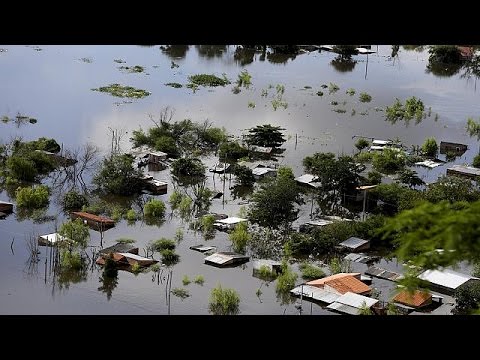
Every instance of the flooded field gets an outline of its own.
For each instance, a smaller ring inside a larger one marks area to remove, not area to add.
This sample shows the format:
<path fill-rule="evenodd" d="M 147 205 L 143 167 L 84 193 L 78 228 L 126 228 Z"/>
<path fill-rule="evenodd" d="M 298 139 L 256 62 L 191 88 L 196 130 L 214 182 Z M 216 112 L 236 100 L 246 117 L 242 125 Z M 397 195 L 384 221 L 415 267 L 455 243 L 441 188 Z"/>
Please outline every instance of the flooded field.
<path fill-rule="evenodd" d="M 324 51 L 315 51 L 289 55 L 236 50 L 236 46 L 174 46 L 170 48 L 155 46 L 0 46 L 0 115 L 14 120 L 0 123 L 0 144 L 17 137 L 30 141 L 42 137 L 53 138 L 66 149 L 75 149 L 92 142 L 106 155 L 111 149 L 111 132 L 115 130 L 122 134 L 120 149 L 126 152 L 133 146 L 129 140 L 133 130 L 146 129 L 154 125 L 149 115 L 156 117 L 167 106 L 174 110 L 173 122 L 188 118 L 196 122 L 210 121 L 235 136 L 256 125 L 271 124 L 284 128 L 287 140 L 278 164 L 291 166 L 296 177 L 304 174 L 302 159 L 317 152 L 353 155 L 356 135 L 379 139 L 398 139 L 407 147 L 422 144 L 427 137 L 468 145 L 468 150 L 449 164 L 470 164 L 479 150 L 479 141 L 466 133 L 466 118 L 479 119 L 480 104 L 475 77 L 462 76 L 462 70 L 451 76 L 441 76 L 427 71 L 428 49 L 402 47 L 393 58 L 391 45 L 372 45 L 373 55 L 355 55 L 348 64 L 339 62 L 335 53 Z M 253 275 L 252 262 L 231 268 L 217 268 L 204 263 L 204 254 L 188 249 L 192 245 L 203 244 L 215 246 L 222 251 L 231 251 L 228 233 L 217 231 L 213 239 L 207 240 L 189 228 L 187 223 L 171 212 L 167 201 L 173 190 L 170 169 L 150 172 L 156 179 L 168 182 L 168 194 L 156 196 L 167 204 L 165 221 L 159 225 L 148 225 L 140 220 L 132 224 L 123 219 L 102 235 L 91 229 L 90 250 L 112 245 L 120 238 L 134 238 L 141 254 L 149 242 L 163 237 L 173 239 L 179 228 L 183 230 L 183 238 L 176 247 L 181 262 L 158 273 L 132 273 L 120 270 L 115 282 L 103 281 L 101 267 L 91 265 L 86 274 L 58 281 L 49 267 L 49 251 L 43 246 L 37 263 L 30 262 L 26 238 L 54 232 L 67 217 L 52 194 L 48 213 L 52 218 L 37 222 L 12 214 L 0 221 L 0 314 L 208 314 L 210 290 L 218 285 L 235 289 L 240 296 L 240 314 L 299 314 L 294 298 L 283 299 L 275 294 L 275 282 L 266 283 Z M 211 211 L 237 217 L 246 200 L 231 193 L 231 177 L 208 172 L 207 187 L 226 194 L 212 202 Z M 420 121 L 397 121 L 394 125 L 385 119 L 385 107 L 393 104 L 396 98 L 403 101 L 412 96 L 421 99 L 431 115 Z M 225 76 L 233 82 L 227 86 L 187 88 L 188 76 L 203 73 Z M 447 164 L 433 169 L 414 168 L 425 182 L 432 182 L 445 173 Z M 130 98 L 112 96 L 101 89 L 111 84 L 130 86 L 134 95 Z M 245 68 L 251 76 L 251 85 L 235 94 L 234 87 L 238 74 Z M 381 291 L 381 299 L 388 300 L 394 283 L 375 279 L 372 285 Z M 303 302 L 303 314 L 333 314 L 318 305 Z M 205 280 L 203 284 L 181 285 L 185 275 L 192 279 L 201 274 Z M 184 299 L 171 294 L 170 289 L 186 288 L 191 296 Z M 401 272 L 401 266 L 394 261 L 382 261 L 379 266 Z M 302 207 L 297 225 L 310 218 L 309 204 Z M 213 166 L 219 159 L 212 155 L 201 158 L 208 168 Z M 6 189 L 0 189 L 0 200 L 16 202 Z M 361 102 L 358 95 L 364 91 L 372 97 L 371 102 Z M 337 84 L 339 91 L 333 92 L 321 85 Z M 31 117 L 22 124 L 16 114 Z M 354 264 L 354 270 L 365 271 L 364 265 Z M 280 97 L 276 85 L 284 86 Z M 355 95 L 348 94 L 347 89 L 355 89 Z"/>

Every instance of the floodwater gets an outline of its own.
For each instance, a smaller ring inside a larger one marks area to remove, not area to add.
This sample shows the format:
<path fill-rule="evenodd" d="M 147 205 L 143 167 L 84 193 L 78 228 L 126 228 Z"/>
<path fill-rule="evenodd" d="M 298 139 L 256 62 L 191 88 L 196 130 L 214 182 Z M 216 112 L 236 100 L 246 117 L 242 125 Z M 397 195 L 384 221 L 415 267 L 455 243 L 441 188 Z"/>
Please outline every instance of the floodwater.
<path fill-rule="evenodd" d="M 153 125 L 149 117 L 167 106 L 175 109 L 174 121 L 188 118 L 200 122 L 206 119 L 236 135 L 252 126 L 269 123 L 283 127 L 288 138 L 280 164 L 290 165 L 297 176 L 302 174 L 301 159 L 315 152 L 331 151 L 338 154 L 352 154 L 356 135 L 385 139 L 399 138 L 405 145 L 421 145 L 426 137 L 468 144 L 470 149 L 453 163 L 469 163 L 478 150 L 478 141 L 465 133 L 467 117 L 479 118 L 480 104 L 475 79 L 461 78 L 462 71 L 450 77 L 439 77 L 425 71 L 429 52 L 400 50 L 397 57 L 391 58 L 391 46 L 371 46 L 377 54 L 353 56 L 356 63 L 346 67 L 336 67 L 335 54 L 315 51 L 291 57 L 253 52 L 235 53 L 235 46 L 176 46 L 169 54 L 154 46 L 1 46 L 0 59 L 0 115 L 15 116 L 18 112 L 38 119 L 38 123 L 21 126 L 0 123 L 0 142 L 7 142 L 16 135 L 30 141 L 42 136 L 54 138 L 66 148 L 76 148 L 90 141 L 106 152 L 110 149 L 110 128 L 125 131 L 121 149 L 129 151 L 128 137 L 132 130 Z M 135 275 L 120 270 L 117 283 L 110 287 L 111 297 L 101 290 L 101 270 L 94 267 L 79 281 L 60 286 L 44 263 L 49 254 L 42 247 L 39 264 L 29 264 L 25 237 L 54 232 L 56 224 L 66 219 L 52 200 L 49 211 L 58 220 L 38 224 L 28 220 L 18 221 L 15 213 L 0 221 L 0 313 L 5 314 L 207 314 L 210 290 L 218 284 L 237 290 L 241 297 L 240 314 L 299 314 L 294 303 L 284 304 L 275 295 L 275 282 L 266 285 L 252 275 L 252 262 L 239 267 L 222 269 L 205 265 L 202 254 L 188 249 L 193 245 L 205 242 L 225 251 L 231 249 L 227 234 L 218 231 L 214 240 L 205 241 L 200 234 L 194 234 L 179 218 L 167 216 L 162 226 L 151 226 L 138 222 L 134 226 L 122 221 L 104 234 L 103 246 L 110 246 L 120 237 L 135 238 L 137 247 L 144 248 L 149 241 L 163 237 L 172 238 L 178 228 L 184 229 L 184 239 L 176 246 L 181 261 L 171 269 L 171 285 L 167 269 L 156 279 L 152 272 Z M 200 88 L 195 93 L 185 87 L 177 89 L 163 85 L 170 82 L 186 84 L 188 75 L 203 73 L 225 74 L 233 83 L 243 68 L 252 75 L 252 86 L 234 95 L 232 85 L 214 88 Z M 433 114 L 418 124 L 399 122 L 393 125 L 385 120 L 383 109 L 397 98 L 404 100 L 411 96 L 419 97 Z M 127 103 L 118 98 L 90 90 L 114 83 L 133 86 L 152 92 L 150 96 Z M 211 211 L 237 215 L 242 199 L 233 199 L 226 181 L 225 198 L 213 201 Z M 191 279 L 202 274 L 206 280 L 203 286 L 192 283 L 186 287 L 191 296 L 183 300 L 168 294 L 168 288 L 182 287 L 182 279 L 187 274 Z M 271 103 L 277 83 L 285 86 L 283 97 L 289 107 L 274 110 Z M 433 181 L 447 170 L 445 165 L 432 170 L 415 168 L 426 181 Z M 303 314 L 332 314 L 318 305 L 304 302 Z M 169 181 L 168 195 L 158 196 L 166 202 L 172 190 L 170 174 L 168 170 L 153 174 L 157 179 Z M 224 191 L 222 176 L 209 174 L 209 188 Z M 382 299 L 387 299 L 392 288 L 386 281 L 374 280 L 373 286 L 382 290 Z M 144 66 L 145 73 L 124 73 L 117 68 L 121 66 Z M 334 82 L 341 88 L 336 94 L 330 94 L 319 86 Z M 100 247 L 100 233 L 91 230 L 91 246 Z M 368 92 L 373 98 L 370 103 L 360 103 L 358 97 L 359 92 Z M 342 114 L 332 111 L 331 100 L 337 101 L 346 112 Z M 398 264 L 382 262 L 381 266 L 399 271 Z M 301 212 L 302 218 L 307 218 L 310 210 L 307 205 Z M 357 94 L 351 97 L 344 92 L 353 87 Z M 212 156 L 204 160 L 209 166 L 216 161 Z M 11 200 L 4 190 L 0 200 Z M 256 292 L 260 286 L 263 294 L 258 298 Z M 116 63 L 113 59 L 123 59 L 125 63 Z M 324 92 L 322 98 L 316 94 L 319 90 Z M 248 106 L 249 102 L 255 103 L 254 109 Z M 264 88 L 269 95 L 262 96 Z"/>

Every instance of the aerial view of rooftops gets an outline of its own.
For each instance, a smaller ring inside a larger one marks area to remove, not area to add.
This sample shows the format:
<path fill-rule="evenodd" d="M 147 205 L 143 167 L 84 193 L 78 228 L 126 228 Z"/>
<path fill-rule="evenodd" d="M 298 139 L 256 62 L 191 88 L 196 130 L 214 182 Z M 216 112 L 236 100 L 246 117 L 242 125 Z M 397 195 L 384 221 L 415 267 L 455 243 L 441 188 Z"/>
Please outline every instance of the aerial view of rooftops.
<path fill-rule="evenodd" d="M 463 45 L 0 45 L 0 279 L 1 285 L 0 314 L 9 315 L 372 315 L 467 315 L 480 313 L 480 130 L 480 46 Z"/>

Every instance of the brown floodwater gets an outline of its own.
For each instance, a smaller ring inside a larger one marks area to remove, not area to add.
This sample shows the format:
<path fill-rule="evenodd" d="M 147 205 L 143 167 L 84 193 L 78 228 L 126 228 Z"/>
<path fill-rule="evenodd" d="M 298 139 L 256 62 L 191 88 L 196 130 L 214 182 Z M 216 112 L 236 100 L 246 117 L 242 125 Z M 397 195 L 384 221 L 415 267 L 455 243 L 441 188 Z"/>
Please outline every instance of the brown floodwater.
<path fill-rule="evenodd" d="M 355 63 L 339 64 L 334 53 L 317 51 L 291 56 L 249 51 L 235 51 L 236 46 L 179 46 L 166 53 L 157 46 L 0 46 L 4 51 L 0 52 L 0 115 L 15 116 L 18 112 L 38 119 L 38 123 L 19 126 L 0 123 L 0 143 L 17 136 L 29 141 L 42 136 L 54 138 L 66 148 L 75 148 L 90 141 L 106 152 L 110 149 L 110 128 L 125 131 L 121 149 L 130 149 L 128 138 L 132 130 L 152 126 L 149 114 L 157 115 L 166 105 L 175 109 L 174 121 L 188 118 L 199 122 L 207 119 L 235 135 L 252 126 L 269 123 L 283 127 L 288 138 L 279 163 L 291 166 L 296 176 L 302 174 L 301 159 L 315 152 L 331 151 L 337 154 L 352 154 L 356 135 L 385 139 L 399 138 L 406 146 L 421 145 L 426 137 L 469 144 L 469 151 L 451 163 L 469 163 L 479 148 L 478 141 L 465 133 L 467 117 L 478 119 L 480 112 L 479 94 L 476 90 L 476 79 L 462 77 L 462 71 L 450 77 L 427 74 L 428 51 L 408 51 L 402 47 L 395 58 L 391 58 L 391 46 L 373 46 L 376 54 L 354 56 Z M 230 243 L 226 233 L 217 232 L 214 239 L 208 240 L 188 229 L 188 225 L 176 216 L 167 216 L 162 226 L 152 226 L 139 222 L 131 226 L 124 220 L 104 234 L 103 245 L 110 246 L 120 237 L 134 238 L 140 249 L 159 237 L 173 238 L 178 228 L 184 229 L 184 239 L 176 246 L 181 261 L 171 268 L 171 283 L 166 269 L 157 280 L 152 272 L 135 275 L 124 271 L 119 272 L 117 283 L 110 286 L 109 295 L 101 289 L 101 269 L 93 267 L 81 278 L 59 283 L 44 264 L 49 255 L 42 247 L 39 263 L 30 264 L 25 238 L 53 232 L 66 217 L 52 200 L 48 212 L 57 220 L 40 223 L 19 219 L 15 213 L 0 221 L 0 313 L 7 314 L 208 314 L 208 302 L 211 289 L 219 284 L 234 289 L 240 294 L 240 314 L 299 314 L 294 303 L 284 304 L 275 294 L 275 281 L 267 285 L 252 275 L 252 262 L 233 268 L 221 269 L 204 264 L 204 255 L 188 248 L 201 242 L 216 246 L 221 250 L 230 250 Z M 203 73 L 225 74 L 233 83 L 244 68 L 252 75 L 252 85 L 238 94 L 232 92 L 233 84 L 215 88 L 199 88 L 195 93 L 185 87 L 178 89 L 163 85 L 170 82 L 186 84 L 188 75 Z M 398 98 L 403 101 L 412 95 L 420 98 L 432 114 L 418 124 L 401 122 L 394 124 L 385 121 L 384 108 Z M 117 83 L 148 90 L 151 96 L 129 102 L 90 89 Z M 227 179 L 224 198 L 213 200 L 211 211 L 237 216 L 243 200 L 233 198 Z M 183 287 L 182 279 L 187 274 L 191 279 L 200 274 L 206 279 L 203 286 L 192 283 L 185 287 L 191 296 L 183 300 L 168 294 L 168 288 Z M 415 168 L 426 181 L 432 181 L 446 172 L 446 165 L 431 169 Z M 289 106 L 275 110 L 271 104 L 277 83 L 285 86 L 282 98 Z M 392 293 L 393 283 L 375 279 L 373 285 L 382 291 L 381 298 L 387 300 Z M 318 305 L 303 302 L 303 314 L 332 314 Z M 153 173 L 155 177 L 169 182 L 168 194 L 157 197 L 166 201 L 173 190 L 169 170 Z M 208 184 L 211 189 L 224 190 L 222 176 L 208 173 Z M 120 71 L 119 66 L 144 66 L 143 74 Z M 337 83 L 341 90 L 332 95 L 320 85 Z M 91 230 L 91 246 L 100 247 L 100 233 Z M 401 267 L 394 261 L 382 261 L 380 266 L 399 271 Z M 359 92 L 366 92 L 372 96 L 370 104 L 358 101 Z M 301 209 L 301 220 L 307 219 L 311 208 L 307 205 Z M 7 191 L 1 191 L 0 200 L 11 201 Z M 212 155 L 203 161 L 211 166 L 216 160 Z M 364 265 L 354 264 L 355 270 L 365 271 Z M 353 97 L 345 93 L 350 88 L 357 90 Z M 334 112 L 335 107 L 345 109 L 345 113 Z M 256 292 L 260 286 L 263 294 L 258 298 Z M 123 59 L 125 63 L 116 63 L 114 59 Z M 324 92 L 322 98 L 316 94 L 319 90 Z M 333 100 L 338 102 L 337 107 L 330 104 Z M 263 89 L 269 93 L 262 97 Z"/>

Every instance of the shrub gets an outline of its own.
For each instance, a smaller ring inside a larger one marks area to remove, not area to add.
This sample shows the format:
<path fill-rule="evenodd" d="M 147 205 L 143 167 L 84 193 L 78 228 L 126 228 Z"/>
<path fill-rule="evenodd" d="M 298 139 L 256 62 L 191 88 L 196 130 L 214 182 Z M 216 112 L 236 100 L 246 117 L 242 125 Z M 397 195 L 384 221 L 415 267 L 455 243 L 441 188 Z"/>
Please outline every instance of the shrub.
<path fill-rule="evenodd" d="M 129 221 L 136 221 L 137 219 L 137 214 L 134 209 L 129 209 L 126 214 L 126 219 Z"/>
<path fill-rule="evenodd" d="M 159 218 L 164 216 L 165 212 L 165 204 L 160 200 L 155 199 L 151 199 L 145 204 L 144 209 L 144 213 L 146 216 Z"/>
<path fill-rule="evenodd" d="M 116 243 L 121 244 L 132 244 L 136 242 L 134 239 L 126 238 L 120 238 L 116 240 Z"/>
<path fill-rule="evenodd" d="M 205 172 L 205 168 L 200 160 L 192 158 L 181 158 L 174 161 L 171 166 L 173 174 L 177 176 L 184 176 L 199 177 L 204 176 Z"/>
<path fill-rule="evenodd" d="M 235 315 L 239 313 L 239 308 L 240 298 L 238 294 L 235 290 L 231 289 L 223 289 L 220 284 L 216 288 L 212 289 L 210 297 L 209 306 L 209 312 L 215 315 Z"/>
<path fill-rule="evenodd" d="M 367 103 L 371 101 L 372 100 L 372 96 L 367 93 L 363 92 L 361 94 L 360 92 L 359 98 L 360 102 L 366 103 L 367 101 Z"/>
<path fill-rule="evenodd" d="M 251 235 L 248 233 L 247 228 L 248 226 L 246 222 L 242 222 L 235 225 L 234 231 L 229 234 L 229 238 L 232 242 L 234 251 L 243 253 L 248 242 L 251 238 Z"/>
<path fill-rule="evenodd" d="M 391 174 L 401 170 L 405 167 L 405 156 L 400 152 L 388 148 L 380 152 L 374 154 L 373 159 L 373 165 L 374 169 L 380 172 L 387 174 Z"/>
<path fill-rule="evenodd" d="M 373 170 L 369 172 L 368 172 L 367 176 L 368 184 L 373 185 L 379 184 L 382 182 L 382 178 L 383 178 L 382 174 L 377 171 Z"/>
<path fill-rule="evenodd" d="M 438 146 L 436 141 L 435 138 L 427 138 L 423 144 L 422 146 L 422 150 L 425 155 L 431 157 L 435 157 L 435 154 L 436 156 L 438 150 Z"/>
<path fill-rule="evenodd" d="M 172 209 L 172 210 L 176 210 L 182 200 L 183 196 L 179 191 L 176 190 L 170 195 L 169 202 Z"/>
<path fill-rule="evenodd" d="M 174 265 L 177 263 L 178 263 L 180 256 L 174 252 L 175 251 L 168 249 L 164 249 L 166 250 L 162 250 L 160 253 L 162 257 L 162 262 L 167 266 Z"/>
<path fill-rule="evenodd" d="M 75 244 L 83 248 L 87 247 L 88 240 L 90 236 L 88 226 L 83 223 L 82 219 L 78 218 L 77 219 L 68 221 L 62 224 L 58 233 L 62 236 L 66 237 L 68 239 L 73 240 Z"/>
<path fill-rule="evenodd" d="M 83 264 L 83 263 L 82 259 L 80 255 L 77 251 L 72 252 L 68 250 L 62 250 L 60 254 L 60 263 L 61 267 L 65 269 L 78 270 L 82 268 Z"/>
<path fill-rule="evenodd" d="M 150 247 L 152 250 L 160 253 L 165 250 L 174 250 L 176 246 L 174 241 L 166 238 L 161 238 L 151 243 Z"/>
<path fill-rule="evenodd" d="M 15 191 L 16 196 L 17 206 L 21 208 L 37 209 L 48 206 L 49 202 L 49 191 L 48 186 L 40 185 L 35 187 L 17 188 L 16 193 Z"/>
<path fill-rule="evenodd" d="M 203 232 L 210 232 L 214 230 L 215 217 L 212 215 L 206 215 L 202 217 L 201 222 L 201 227 Z"/>
<path fill-rule="evenodd" d="M 175 296 L 180 298 L 183 300 L 188 297 L 190 296 L 188 290 L 181 288 L 175 288 L 171 290 L 171 293 Z"/>
<path fill-rule="evenodd" d="M 480 168 L 480 154 L 478 155 L 476 155 L 473 160 L 472 165 L 473 167 Z"/>
<path fill-rule="evenodd" d="M 370 145 L 370 142 L 367 140 L 363 138 L 361 138 L 355 143 L 355 147 L 360 151 L 366 148 Z"/>
<path fill-rule="evenodd" d="M 201 275 L 199 275 L 195 277 L 193 281 L 196 284 L 203 286 L 204 282 L 205 281 L 203 276 Z"/>
<path fill-rule="evenodd" d="M 326 275 L 325 274 L 323 270 L 317 267 L 310 264 L 304 262 L 304 263 L 300 264 L 299 269 L 300 269 L 302 274 L 302 278 L 306 280 L 313 280 L 317 279 L 322 278 Z"/>
<path fill-rule="evenodd" d="M 74 190 L 68 192 L 64 195 L 63 202 L 63 208 L 66 210 L 78 210 L 82 209 L 83 206 L 88 206 L 88 201 L 86 197 L 82 194 L 81 194 Z"/>
<path fill-rule="evenodd" d="M 278 276 L 277 281 L 276 288 L 276 292 L 279 293 L 286 293 L 293 289 L 295 287 L 295 283 L 298 277 L 298 275 L 292 271 L 286 262 L 285 260 L 282 265 L 282 274 Z"/>
<path fill-rule="evenodd" d="M 187 275 L 185 275 L 182 280 L 183 285 L 186 286 L 190 284 L 191 282 L 191 281 Z"/>

